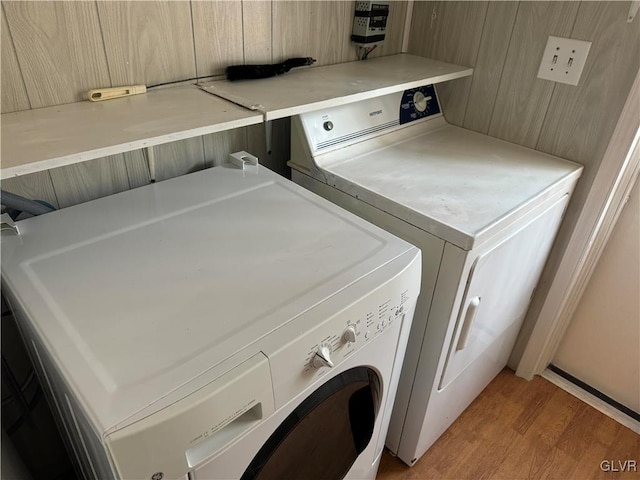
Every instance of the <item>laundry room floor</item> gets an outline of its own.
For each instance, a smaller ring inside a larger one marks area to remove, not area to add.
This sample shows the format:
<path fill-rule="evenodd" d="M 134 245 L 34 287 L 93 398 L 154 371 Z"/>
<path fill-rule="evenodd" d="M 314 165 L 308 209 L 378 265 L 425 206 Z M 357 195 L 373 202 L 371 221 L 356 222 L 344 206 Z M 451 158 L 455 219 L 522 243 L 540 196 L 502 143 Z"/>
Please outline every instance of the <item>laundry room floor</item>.
<path fill-rule="evenodd" d="M 539 376 L 529 382 L 516 376 L 511 370 L 505 368 L 416 464 L 412 469 L 385 451 L 376 480 L 481 479 L 576 479 L 640 479 L 640 436 Z M 623 471 L 618 461 L 625 465 L 627 460 L 636 461 L 638 471 Z M 605 469 L 609 466 L 619 471 L 605 471 L 600 467 L 604 460 Z"/>

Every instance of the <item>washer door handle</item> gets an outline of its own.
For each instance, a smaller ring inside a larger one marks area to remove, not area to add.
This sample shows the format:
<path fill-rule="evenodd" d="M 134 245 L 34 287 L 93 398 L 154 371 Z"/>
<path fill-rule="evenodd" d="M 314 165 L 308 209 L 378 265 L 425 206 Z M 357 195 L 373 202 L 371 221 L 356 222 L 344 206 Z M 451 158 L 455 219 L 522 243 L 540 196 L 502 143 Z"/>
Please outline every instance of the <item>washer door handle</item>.
<path fill-rule="evenodd" d="M 472 325 L 474 321 L 478 311 L 481 300 L 480 296 L 476 296 L 471 299 L 467 308 L 464 321 L 461 332 L 458 342 L 456 350 L 459 351 L 464 349 L 467 345 Z"/>

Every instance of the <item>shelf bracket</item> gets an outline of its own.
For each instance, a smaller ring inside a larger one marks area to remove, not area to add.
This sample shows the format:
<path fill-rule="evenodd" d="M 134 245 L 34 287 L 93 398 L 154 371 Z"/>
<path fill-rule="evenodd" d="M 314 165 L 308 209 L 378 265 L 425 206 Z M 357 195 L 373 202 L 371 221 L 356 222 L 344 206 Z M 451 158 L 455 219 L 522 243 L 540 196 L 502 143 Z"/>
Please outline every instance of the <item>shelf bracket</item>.
<path fill-rule="evenodd" d="M 5 230 L 10 230 L 17 235 L 21 235 L 18 227 L 8 213 L 5 213 L 0 216 L 0 231 Z"/>
<path fill-rule="evenodd" d="M 228 162 L 235 167 L 243 170 L 247 169 L 247 165 L 251 168 L 257 169 L 259 164 L 258 158 L 251 154 L 245 151 L 238 151 L 240 152 L 235 152 L 228 155 Z"/>
<path fill-rule="evenodd" d="M 147 159 L 150 178 L 150 183 L 155 183 L 156 179 L 156 167 L 155 156 L 153 146 L 150 146 L 145 148 Z"/>

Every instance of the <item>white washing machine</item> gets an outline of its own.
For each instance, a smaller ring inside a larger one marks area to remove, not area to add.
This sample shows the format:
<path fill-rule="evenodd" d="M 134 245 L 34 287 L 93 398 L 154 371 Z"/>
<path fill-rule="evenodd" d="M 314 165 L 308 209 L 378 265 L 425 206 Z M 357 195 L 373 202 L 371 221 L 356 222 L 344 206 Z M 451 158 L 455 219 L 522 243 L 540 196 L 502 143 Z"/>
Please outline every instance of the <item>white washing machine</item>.
<path fill-rule="evenodd" d="M 10 304 L 83 479 L 189 479 L 374 478 L 382 451 L 420 282 L 420 250 L 260 166 L 244 154 L 237 165 L 214 168 L 17 222 L 19 233 L 2 231 L 2 288 Z"/>
<path fill-rule="evenodd" d="M 447 124 L 442 114 L 433 85 L 426 86 L 334 108 L 302 114 L 292 121 L 291 168 L 294 181 L 418 246 L 422 251 L 422 285 L 387 440 L 390 451 L 412 466 L 506 364 L 568 202 L 582 169 L 581 165 Z"/>

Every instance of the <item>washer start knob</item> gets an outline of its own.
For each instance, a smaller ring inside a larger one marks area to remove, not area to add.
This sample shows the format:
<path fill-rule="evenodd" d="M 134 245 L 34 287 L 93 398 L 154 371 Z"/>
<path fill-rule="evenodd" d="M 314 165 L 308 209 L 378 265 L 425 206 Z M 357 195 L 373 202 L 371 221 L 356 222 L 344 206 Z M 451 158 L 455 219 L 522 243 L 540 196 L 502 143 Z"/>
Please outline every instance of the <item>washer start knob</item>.
<path fill-rule="evenodd" d="M 312 363 L 315 368 L 320 368 L 325 366 L 329 367 L 333 367 L 334 365 L 330 357 L 332 352 L 329 346 L 324 345 L 319 347 L 314 356 L 312 360 Z"/>
<path fill-rule="evenodd" d="M 342 340 L 348 343 L 354 343 L 356 340 L 356 329 L 354 325 L 348 325 L 346 329 L 344 331 L 342 335 Z"/>
<path fill-rule="evenodd" d="M 326 121 L 323 123 L 323 127 L 326 131 L 330 131 L 332 130 L 334 126 L 332 122 L 330 121 Z"/>

